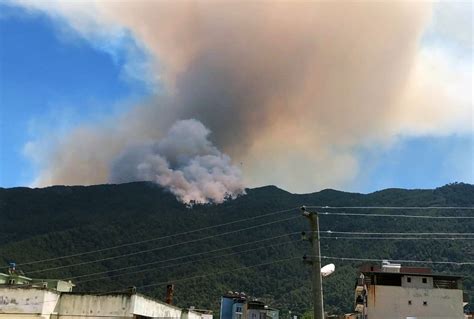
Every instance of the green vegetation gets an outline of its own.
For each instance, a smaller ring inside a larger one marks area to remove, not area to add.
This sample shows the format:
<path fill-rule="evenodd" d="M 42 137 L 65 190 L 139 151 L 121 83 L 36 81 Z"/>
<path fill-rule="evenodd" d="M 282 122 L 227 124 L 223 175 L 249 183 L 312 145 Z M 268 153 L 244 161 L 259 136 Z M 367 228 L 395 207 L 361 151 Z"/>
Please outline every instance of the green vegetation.
<path fill-rule="evenodd" d="M 312 194 L 296 195 L 271 186 L 247 190 L 247 195 L 220 205 L 200 205 L 190 209 L 175 200 L 173 196 L 154 184 L 143 182 L 118 185 L 77 186 L 73 187 L 57 186 L 41 189 L 16 188 L 0 190 L 0 263 L 14 261 L 19 264 L 169 235 L 264 214 L 270 212 L 302 205 L 331 206 L 474 206 L 474 185 L 452 184 L 433 190 L 412 190 L 390 189 L 366 195 L 327 190 Z M 301 315 L 311 307 L 311 293 L 309 281 L 309 267 L 297 260 L 238 271 L 231 270 L 289 257 L 298 257 L 310 252 L 309 242 L 297 242 L 282 246 L 271 247 L 286 241 L 299 239 L 299 234 L 294 234 L 275 240 L 188 258 L 78 279 L 84 280 L 134 271 L 145 270 L 139 273 L 79 283 L 75 290 L 93 290 L 108 291 L 137 286 L 139 291 L 164 300 L 166 282 L 175 283 L 175 303 L 180 306 L 191 306 L 218 310 L 221 294 L 229 290 L 240 291 L 259 297 L 282 309 L 282 317 L 286 318 L 289 309 L 294 314 Z M 66 278 L 169 259 L 309 229 L 304 217 L 214 238 L 135 255 L 38 273 L 33 272 L 43 269 L 96 260 L 160 247 L 299 215 L 300 210 L 188 234 L 97 253 L 19 267 L 30 277 Z M 474 241 L 420 241 L 323 239 L 321 245 L 322 255 L 361 258 L 454 261 L 474 260 Z M 321 230 L 375 232 L 473 232 L 474 220 L 432 220 L 327 216 L 321 217 Z M 353 290 L 360 262 L 326 261 L 336 263 L 337 270 L 334 275 L 324 280 L 326 309 L 333 312 L 348 312 L 352 310 Z M 466 275 L 465 288 L 474 296 L 474 266 L 436 266 L 436 271 Z M 246 253 L 201 261 L 198 259 L 266 246 L 266 248 Z M 474 213 L 462 210 L 446 212 L 423 211 L 424 214 L 445 214 L 466 215 Z M 200 275 L 210 276 L 188 280 L 183 279 Z M 162 268 L 174 264 L 184 264 L 173 267 Z M 139 286 L 162 283 L 144 288 Z"/>

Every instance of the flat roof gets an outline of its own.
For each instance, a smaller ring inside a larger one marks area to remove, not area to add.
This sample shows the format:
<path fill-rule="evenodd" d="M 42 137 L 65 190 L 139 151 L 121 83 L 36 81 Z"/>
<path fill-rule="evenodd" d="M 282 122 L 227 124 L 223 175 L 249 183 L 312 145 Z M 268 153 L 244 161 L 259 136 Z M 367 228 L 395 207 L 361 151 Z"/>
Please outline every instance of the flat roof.
<path fill-rule="evenodd" d="M 458 275 L 451 275 L 440 273 L 429 273 L 409 272 L 396 272 L 376 271 L 360 271 L 364 274 L 381 274 L 385 275 L 402 276 L 410 276 L 429 277 L 433 277 L 451 279 L 460 279 L 464 278 L 464 276 Z"/>
<path fill-rule="evenodd" d="M 27 290 L 27 289 L 32 290 L 42 290 L 56 293 L 60 294 L 63 292 L 59 292 L 58 290 L 52 288 L 48 288 L 40 286 L 36 286 L 31 284 L 12 284 L 14 285 L 6 284 L 0 284 L 0 288 L 18 289 L 22 289 Z"/>
<path fill-rule="evenodd" d="M 183 310 L 183 309 L 174 305 L 171 305 L 163 301 L 140 293 L 128 291 L 118 291 L 116 292 L 107 292 L 103 293 L 99 292 L 63 292 L 60 294 L 75 296 L 75 295 L 80 296 L 95 296 L 99 297 L 114 296 L 124 296 L 131 297 L 135 295 L 135 296 L 143 298 L 160 304 L 165 305 L 178 310 Z"/>

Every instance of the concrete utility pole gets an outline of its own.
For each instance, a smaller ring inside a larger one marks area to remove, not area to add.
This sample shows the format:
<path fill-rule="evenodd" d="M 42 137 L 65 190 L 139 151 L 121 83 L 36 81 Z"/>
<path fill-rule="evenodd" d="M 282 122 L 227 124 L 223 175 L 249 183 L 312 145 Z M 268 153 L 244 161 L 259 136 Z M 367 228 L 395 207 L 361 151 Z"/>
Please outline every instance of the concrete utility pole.
<path fill-rule="evenodd" d="M 319 227 L 319 220 L 317 212 L 311 212 L 307 211 L 305 206 L 302 206 L 303 216 L 309 219 L 311 230 L 311 234 L 308 238 L 312 246 L 313 255 L 310 262 L 312 266 L 312 279 L 313 301 L 314 304 L 313 309 L 313 319 L 324 319 L 323 292 L 321 270 L 320 238 Z"/>

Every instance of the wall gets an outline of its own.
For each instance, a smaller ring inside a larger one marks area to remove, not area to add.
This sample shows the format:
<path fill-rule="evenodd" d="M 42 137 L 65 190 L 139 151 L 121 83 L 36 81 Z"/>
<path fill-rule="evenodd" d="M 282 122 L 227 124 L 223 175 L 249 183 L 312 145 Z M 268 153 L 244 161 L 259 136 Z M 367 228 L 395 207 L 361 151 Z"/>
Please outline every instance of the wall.
<path fill-rule="evenodd" d="M 233 298 L 222 297 L 221 299 L 220 318 L 221 319 L 232 319 L 233 315 L 232 309 L 234 303 Z"/>
<path fill-rule="evenodd" d="M 109 294 L 105 295 L 97 294 L 61 293 L 54 291 L 37 288 L 17 288 L 9 286 L 10 287 L 0 288 L 0 319 L 79 319 L 89 319 L 93 318 L 100 319 L 106 318 L 110 319 L 115 318 L 119 319 L 132 318 L 136 315 L 153 318 L 186 319 L 201 319 L 201 314 L 192 311 L 186 312 L 186 318 L 181 318 L 182 313 L 181 309 L 146 297 L 141 295 L 119 294 Z"/>
<path fill-rule="evenodd" d="M 135 315 L 139 315 L 143 316 L 159 318 L 174 318 L 179 319 L 182 312 L 180 308 L 169 305 L 163 302 L 158 301 L 141 295 L 132 295 L 131 300 L 131 313 Z"/>
<path fill-rule="evenodd" d="M 255 309 L 248 309 L 247 312 L 247 318 L 250 319 L 258 319 L 265 318 L 265 314 L 266 312 L 265 310 Z M 260 314 L 262 313 L 263 315 Z"/>
<path fill-rule="evenodd" d="M 236 302 L 233 303 L 232 308 L 232 319 L 243 319 L 247 318 L 246 315 L 246 305 L 245 303 L 236 301 Z"/>
<path fill-rule="evenodd" d="M 402 287 L 411 288 L 433 288 L 434 286 L 433 281 L 433 277 L 431 277 L 425 276 L 427 277 L 419 276 L 411 276 L 407 275 L 402 277 Z M 423 283 L 423 279 L 426 279 L 427 283 Z M 408 282 L 408 279 L 410 279 L 410 282 Z"/>
<path fill-rule="evenodd" d="M 410 317 L 415 317 L 418 319 L 464 319 L 462 304 L 462 290 L 452 289 L 431 289 L 409 288 L 394 286 L 376 286 L 372 285 L 368 287 L 368 305 L 367 309 L 368 319 L 396 319 Z M 423 306 L 423 301 L 427 301 L 427 305 Z M 412 300 L 411 306 L 407 301 Z"/>
<path fill-rule="evenodd" d="M 62 293 L 59 308 L 59 319 L 70 319 L 109 318 L 132 318 L 131 309 L 131 301 L 130 295 L 124 294 L 103 295 L 83 294 L 72 294 Z"/>
<path fill-rule="evenodd" d="M 0 288 L 0 318 L 17 318 L 21 316 L 21 318 L 40 318 L 49 319 L 51 314 L 54 312 L 56 307 L 57 307 L 60 294 L 56 292 L 43 289 L 29 288 L 22 288 L 9 286 Z"/>
<path fill-rule="evenodd" d="M 202 317 L 200 313 L 189 310 L 183 310 L 182 312 L 181 319 L 202 319 Z"/>

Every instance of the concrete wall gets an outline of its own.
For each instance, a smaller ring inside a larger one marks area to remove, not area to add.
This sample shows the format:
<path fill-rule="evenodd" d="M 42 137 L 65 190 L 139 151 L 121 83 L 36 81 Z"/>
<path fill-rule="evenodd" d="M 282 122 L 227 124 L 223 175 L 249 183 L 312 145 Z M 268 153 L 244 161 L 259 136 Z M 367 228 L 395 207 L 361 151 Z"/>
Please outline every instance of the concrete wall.
<path fill-rule="evenodd" d="M 433 281 L 433 277 L 412 276 L 406 275 L 407 276 L 402 276 L 402 287 L 411 288 L 415 288 L 430 289 L 434 287 Z M 423 279 L 425 279 L 427 283 L 423 283 Z M 410 280 L 410 282 L 407 281 Z"/>
<path fill-rule="evenodd" d="M 265 310 L 253 309 L 248 309 L 247 312 L 247 319 L 258 319 L 265 318 Z M 261 314 L 261 313 L 263 313 L 262 317 Z"/>
<path fill-rule="evenodd" d="M 63 319 L 72 319 L 109 318 L 132 318 L 131 309 L 131 303 L 130 296 L 125 294 L 108 295 L 78 294 L 67 294 L 65 293 L 61 295 L 58 312 L 58 318 Z"/>
<path fill-rule="evenodd" d="M 180 308 L 136 294 L 109 294 L 105 295 L 97 294 L 84 294 L 64 293 L 60 294 L 59 292 L 36 288 L 22 288 L 6 287 L 0 289 L 0 319 L 34 319 L 92 319 L 90 318 L 101 319 L 106 318 L 110 319 L 114 318 L 119 319 L 132 318 L 136 315 L 152 318 L 187 319 L 201 319 L 201 314 L 192 311 L 186 312 L 186 318 L 181 318 L 182 312 Z"/>
<path fill-rule="evenodd" d="M 192 311 L 193 310 L 183 310 L 182 312 L 181 319 L 202 319 L 202 317 L 200 313 Z"/>
<path fill-rule="evenodd" d="M 397 319 L 410 317 L 414 317 L 418 319 L 463 319 L 462 294 L 462 290 L 452 289 L 430 289 L 408 288 L 393 286 L 375 286 L 368 287 L 368 304 L 367 311 L 368 319 Z M 428 305 L 422 305 L 425 300 Z M 411 301 L 411 306 L 408 302 Z"/>
<path fill-rule="evenodd" d="M 155 318 L 174 318 L 179 319 L 182 313 L 181 309 L 158 301 L 141 295 L 132 295 L 131 300 L 131 309 L 130 307 L 131 314 L 145 316 Z"/>
<path fill-rule="evenodd" d="M 56 292 L 42 289 L 28 288 L 2 287 L 0 290 L 0 318 L 42 318 L 49 319 L 51 314 L 54 313 L 57 307 L 60 296 L 60 294 Z"/>

